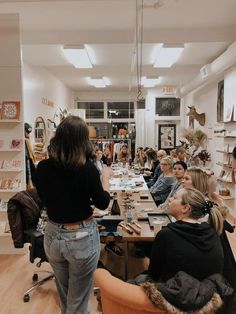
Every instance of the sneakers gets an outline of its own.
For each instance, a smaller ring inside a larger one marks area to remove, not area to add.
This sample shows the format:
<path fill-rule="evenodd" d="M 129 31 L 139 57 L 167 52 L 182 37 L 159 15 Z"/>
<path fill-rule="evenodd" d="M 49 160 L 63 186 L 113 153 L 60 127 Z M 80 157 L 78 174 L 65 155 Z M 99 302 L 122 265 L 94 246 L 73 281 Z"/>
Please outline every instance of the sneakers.
<path fill-rule="evenodd" d="M 123 251 L 118 245 L 117 246 L 115 242 L 109 242 L 109 243 L 105 245 L 105 250 L 108 252 L 113 253 L 119 256 L 123 256 Z"/>

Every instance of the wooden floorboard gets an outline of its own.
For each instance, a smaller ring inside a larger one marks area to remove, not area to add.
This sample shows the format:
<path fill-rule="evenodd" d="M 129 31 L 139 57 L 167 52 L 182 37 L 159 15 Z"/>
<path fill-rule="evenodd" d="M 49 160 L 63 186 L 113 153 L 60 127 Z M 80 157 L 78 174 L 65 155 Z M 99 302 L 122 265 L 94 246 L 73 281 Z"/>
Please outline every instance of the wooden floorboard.
<path fill-rule="evenodd" d="M 37 267 L 29 262 L 29 255 L 27 253 L 23 255 L 0 255 L 0 314 L 59 314 L 60 312 L 59 302 L 57 294 L 54 279 L 37 288 L 31 295 L 30 301 L 27 303 L 23 303 L 23 296 L 25 291 L 33 285 L 32 278 L 34 271 L 39 269 Z M 119 277 L 124 277 L 124 261 L 123 257 L 119 257 L 111 253 L 108 253 L 103 251 L 101 257 L 104 263 L 110 266 L 109 269 Z M 131 256 L 129 261 L 130 275 L 131 277 L 143 271 L 147 264 L 147 259 L 139 259 Z M 95 314 L 100 313 L 97 309 L 97 304 L 96 297 L 91 293 L 90 302 L 90 313 Z M 43 263 L 39 270 L 46 270 L 50 271 L 50 265 L 47 263 Z M 40 278 L 44 278 L 45 274 L 40 274 Z"/>

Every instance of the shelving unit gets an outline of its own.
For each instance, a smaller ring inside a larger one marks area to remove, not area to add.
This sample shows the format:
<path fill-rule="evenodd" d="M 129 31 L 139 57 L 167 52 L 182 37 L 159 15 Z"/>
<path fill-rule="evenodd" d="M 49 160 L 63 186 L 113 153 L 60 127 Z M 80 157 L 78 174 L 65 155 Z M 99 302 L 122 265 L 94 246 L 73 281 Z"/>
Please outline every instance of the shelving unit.
<path fill-rule="evenodd" d="M 15 104 L 17 111 L 17 119 L 2 119 L 4 111 L 0 110 L 0 196 L 1 204 L 7 204 L 8 200 L 17 192 L 25 189 L 25 165 L 23 113 L 22 92 L 22 76 L 20 44 L 19 19 L 18 15 L 10 15 L 9 19 L 5 17 L 0 17 L 0 29 L 5 29 L 0 34 L 0 39 L 1 43 L 0 48 L 0 78 L 1 82 L 0 87 L 0 109 L 3 108 L 2 103 L 9 106 Z M 5 205 L 0 210 L 0 254 L 22 254 L 27 249 L 15 249 L 13 243 L 9 229 L 6 207 Z M 19 167 L 10 166 L 13 161 L 19 163 Z M 14 184 L 18 183 L 18 188 L 8 188 Z M 14 53 L 7 53 L 14 50 Z M 8 165 L 4 166 L 4 161 Z"/>
<path fill-rule="evenodd" d="M 235 138 L 236 140 L 235 132 L 236 126 L 236 122 L 231 121 L 229 122 L 224 122 L 221 127 L 224 131 L 224 134 L 216 136 L 216 141 L 218 138 L 218 142 L 216 142 L 216 153 L 219 153 L 218 158 L 219 161 L 215 164 L 220 168 L 217 168 L 220 177 L 217 178 L 218 185 L 218 189 L 225 189 L 229 190 L 230 194 L 226 196 L 218 195 L 226 204 L 230 209 L 231 214 L 236 218 L 235 206 L 236 204 L 235 199 L 236 186 L 235 181 L 235 174 L 232 168 L 232 163 L 231 154 L 234 147 L 236 143 Z"/>

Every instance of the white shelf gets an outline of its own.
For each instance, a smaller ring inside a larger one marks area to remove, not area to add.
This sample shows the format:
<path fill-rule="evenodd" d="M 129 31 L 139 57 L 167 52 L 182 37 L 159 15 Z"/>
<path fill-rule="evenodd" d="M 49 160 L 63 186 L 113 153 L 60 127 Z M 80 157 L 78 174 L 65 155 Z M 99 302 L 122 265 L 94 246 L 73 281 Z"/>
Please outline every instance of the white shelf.
<path fill-rule="evenodd" d="M 0 237 L 11 237 L 11 232 L 0 232 Z"/>
<path fill-rule="evenodd" d="M 228 181 L 219 177 L 217 177 L 217 180 L 225 183 L 232 184 L 236 184 L 234 182 L 230 181 Z"/>
<path fill-rule="evenodd" d="M 217 162 L 216 165 L 218 165 L 222 167 L 232 168 L 232 165 L 220 162 Z"/>
<path fill-rule="evenodd" d="M 20 120 L 10 119 L 0 119 L 0 123 L 20 123 L 21 121 Z"/>
<path fill-rule="evenodd" d="M 0 149 L 0 152 L 20 152 L 23 150 L 21 149 Z"/>
<path fill-rule="evenodd" d="M 0 193 L 16 193 L 21 191 L 21 189 L 0 189 Z"/>
<path fill-rule="evenodd" d="M 20 168 L 12 168 L 8 169 L 0 169 L 0 172 L 20 172 L 23 170 Z"/>
<path fill-rule="evenodd" d="M 232 152 L 229 152 L 221 150 L 216 150 L 216 152 L 228 154 L 232 154 Z"/>

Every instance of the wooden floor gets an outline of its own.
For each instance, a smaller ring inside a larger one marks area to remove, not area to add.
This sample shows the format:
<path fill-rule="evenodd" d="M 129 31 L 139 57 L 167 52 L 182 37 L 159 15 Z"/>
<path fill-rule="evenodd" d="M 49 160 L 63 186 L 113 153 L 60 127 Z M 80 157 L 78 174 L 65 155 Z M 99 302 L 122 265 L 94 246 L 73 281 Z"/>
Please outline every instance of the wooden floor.
<path fill-rule="evenodd" d="M 30 263 L 28 253 L 21 255 L 0 255 L 0 314 L 59 314 L 60 312 L 59 302 L 55 286 L 54 279 L 38 288 L 31 294 L 31 300 L 27 303 L 22 302 L 24 293 L 32 284 L 32 275 L 36 269 L 35 265 Z M 124 277 L 124 258 L 106 252 L 102 248 L 101 259 L 110 271 L 119 277 Z M 129 276 L 130 278 L 142 272 L 148 266 L 148 259 L 138 258 L 134 257 L 134 248 L 131 244 L 129 249 L 130 255 L 128 266 Z M 101 313 L 97 310 L 97 302 L 95 296 L 91 293 L 90 303 L 89 305 L 91 314 Z M 235 255 L 236 257 L 236 232 L 229 235 L 230 242 Z M 50 265 L 47 263 L 43 263 L 40 269 L 50 270 Z M 39 275 L 44 278 L 44 273 Z"/>
<path fill-rule="evenodd" d="M 25 291 L 32 286 L 32 276 L 35 270 L 39 270 L 35 265 L 30 263 L 28 253 L 21 255 L 0 255 L 0 314 L 59 314 L 60 312 L 59 302 L 55 286 L 54 280 L 51 280 L 35 290 L 31 295 L 31 300 L 27 303 L 23 303 L 23 296 Z M 101 259 L 106 265 L 110 265 L 109 270 L 119 277 L 124 277 L 124 261 L 123 257 L 119 257 L 111 253 L 108 253 L 102 250 Z M 147 267 L 148 259 L 137 258 L 130 256 L 129 263 L 130 277 L 140 273 Z M 95 297 L 92 293 L 90 300 L 90 313 L 95 314 L 100 313 L 97 309 L 97 302 Z M 47 263 L 43 263 L 40 269 L 50 270 L 50 265 Z M 40 274 L 41 278 L 45 277 L 45 274 Z M 132 245 L 130 249 L 132 256 Z"/>

